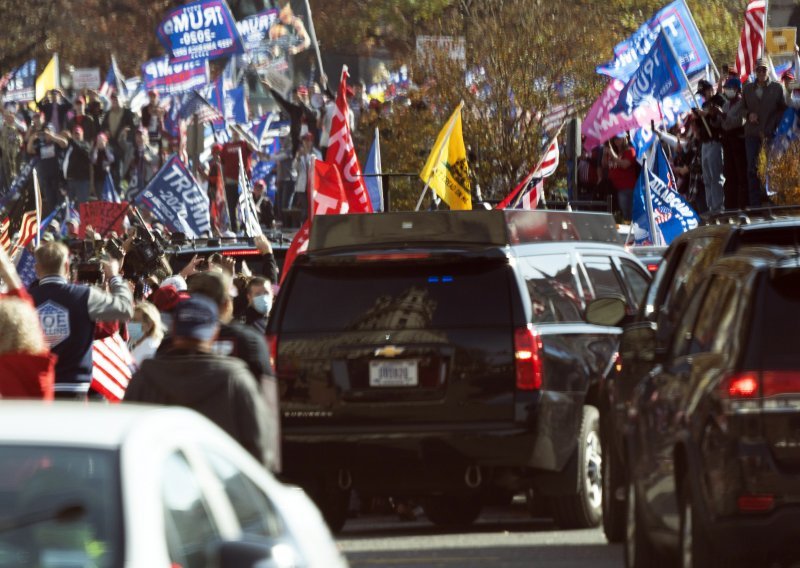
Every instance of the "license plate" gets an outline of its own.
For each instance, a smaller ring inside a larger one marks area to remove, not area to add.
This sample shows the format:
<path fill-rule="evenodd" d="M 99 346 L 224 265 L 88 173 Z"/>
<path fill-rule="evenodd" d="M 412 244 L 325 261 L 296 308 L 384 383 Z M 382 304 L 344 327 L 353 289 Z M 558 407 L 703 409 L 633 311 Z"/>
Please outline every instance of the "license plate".
<path fill-rule="evenodd" d="M 404 360 L 400 361 L 370 361 L 369 376 L 371 387 L 412 387 L 418 385 L 418 372 L 416 360 Z"/>

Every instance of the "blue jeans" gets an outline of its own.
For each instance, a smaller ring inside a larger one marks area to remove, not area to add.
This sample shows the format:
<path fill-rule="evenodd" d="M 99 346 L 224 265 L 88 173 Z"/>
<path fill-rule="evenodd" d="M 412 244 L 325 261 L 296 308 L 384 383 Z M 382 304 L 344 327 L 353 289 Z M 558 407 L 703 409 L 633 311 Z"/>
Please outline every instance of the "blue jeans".
<path fill-rule="evenodd" d="M 68 194 L 71 200 L 77 205 L 89 201 L 90 180 L 68 180 L 67 182 Z"/>
<path fill-rule="evenodd" d="M 750 207 L 757 207 L 761 206 L 762 189 L 757 170 L 758 166 L 758 157 L 762 147 L 762 141 L 761 137 L 745 136 L 745 145 L 747 165 L 748 201 Z"/>
<path fill-rule="evenodd" d="M 724 169 L 723 162 L 723 150 L 722 145 L 719 141 L 703 142 L 701 153 L 702 167 L 702 171 L 706 194 L 706 201 L 708 209 L 712 213 L 720 212 L 724 207 L 724 188 L 725 178 L 723 173 Z"/>
<path fill-rule="evenodd" d="M 628 189 L 624 190 L 617 190 L 617 194 L 619 206 L 624 221 L 630 221 L 632 218 L 633 194 L 633 189 Z"/>

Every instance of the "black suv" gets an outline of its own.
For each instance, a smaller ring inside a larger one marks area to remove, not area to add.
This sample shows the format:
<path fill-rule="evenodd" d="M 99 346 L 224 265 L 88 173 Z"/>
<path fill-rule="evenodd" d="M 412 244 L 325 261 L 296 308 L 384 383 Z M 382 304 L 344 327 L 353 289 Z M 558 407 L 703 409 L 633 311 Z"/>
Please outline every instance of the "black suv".
<path fill-rule="evenodd" d="M 661 365 L 636 386 L 626 436 L 628 456 L 628 513 L 626 565 L 631 567 L 664 565 L 679 551 L 682 566 L 703 568 L 771 565 L 800 561 L 800 552 L 796 540 L 800 519 L 800 323 L 800 251 L 745 250 L 721 260 L 701 279 L 678 320 L 674 337 Z M 640 330 L 636 342 L 640 358 L 653 358 L 656 345 L 655 329 Z"/>
<path fill-rule="evenodd" d="M 718 215 L 709 224 L 680 235 L 668 248 L 633 322 L 625 326 L 620 354 L 601 388 L 600 402 L 602 443 L 605 449 L 604 472 L 603 526 L 609 542 L 619 542 L 625 538 L 626 494 L 624 432 L 633 388 L 658 364 L 663 362 L 678 321 L 686 309 L 688 300 L 709 267 L 722 256 L 737 251 L 743 247 L 764 245 L 791 246 L 800 241 L 800 217 L 788 217 L 787 213 L 798 212 L 796 208 L 776 208 Z M 657 335 L 654 360 L 645 360 L 638 356 L 636 336 L 644 330 L 654 329 Z"/>
<path fill-rule="evenodd" d="M 532 489 L 549 499 L 554 516 L 561 526 L 584 527 L 599 524 L 601 511 L 601 451 L 598 427 L 598 381 L 606 374 L 617 350 L 622 314 L 603 313 L 604 297 L 622 298 L 634 310 L 650 279 L 642 264 L 618 243 L 613 219 L 609 214 L 530 211 L 468 211 L 326 216 L 315 218 L 307 254 L 298 258 L 281 289 L 267 328 L 281 393 L 286 477 L 308 489 L 335 530 L 344 524 L 349 488 L 368 494 L 421 497 L 429 520 L 440 525 L 466 525 L 478 517 L 486 494 Z M 588 325 L 584 314 L 593 307 L 602 325 Z"/>

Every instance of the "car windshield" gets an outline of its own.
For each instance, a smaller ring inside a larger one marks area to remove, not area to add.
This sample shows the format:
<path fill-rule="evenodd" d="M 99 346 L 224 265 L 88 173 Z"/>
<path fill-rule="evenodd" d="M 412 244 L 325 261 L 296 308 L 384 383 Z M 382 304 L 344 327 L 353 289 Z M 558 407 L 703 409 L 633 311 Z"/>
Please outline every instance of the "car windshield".
<path fill-rule="evenodd" d="M 780 370 L 787 369 L 800 369 L 800 351 L 796 348 L 800 343 L 800 289 L 800 271 L 792 270 L 784 273 L 778 272 L 768 283 L 764 301 L 764 311 L 760 314 L 762 323 L 757 332 L 761 337 L 761 346 L 762 364 L 764 368 Z"/>
<path fill-rule="evenodd" d="M 122 565 L 122 525 L 120 505 L 117 454 L 109 450 L 91 450 L 84 448 L 58 448 L 38 446 L 10 446 L 0 446 L 0 567 L 35 566 L 45 568 L 102 568 Z"/>
<path fill-rule="evenodd" d="M 418 264 L 365 264 L 344 269 L 340 267 L 304 267 L 299 269 L 294 280 L 283 321 L 284 332 L 313 331 L 454 328 L 500 326 L 510 324 L 509 269 L 508 264 L 475 262 L 471 263 Z"/>

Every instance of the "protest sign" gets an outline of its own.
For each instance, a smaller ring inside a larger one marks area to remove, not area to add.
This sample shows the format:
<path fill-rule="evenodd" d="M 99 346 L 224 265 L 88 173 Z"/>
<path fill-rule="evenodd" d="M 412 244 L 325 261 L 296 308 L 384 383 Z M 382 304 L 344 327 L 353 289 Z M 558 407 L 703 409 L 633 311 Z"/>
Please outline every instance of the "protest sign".
<path fill-rule="evenodd" d="M 93 201 L 89 202 L 81 203 L 79 207 L 81 223 L 79 230 L 79 236 L 81 239 L 85 238 L 86 227 L 91 226 L 95 232 L 101 234 L 105 238 L 111 231 L 115 231 L 118 235 L 122 235 L 125 230 L 124 226 L 125 212 L 128 208 L 128 202 L 123 202 L 117 203 L 105 201 Z"/>
<path fill-rule="evenodd" d="M 75 69 L 72 73 L 73 89 L 97 89 L 101 87 L 100 73 L 100 69 L 95 67 L 96 68 L 81 68 Z"/>
<path fill-rule="evenodd" d="M 13 71 L 7 85 L 4 100 L 8 102 L 14 101 L 21 102 L 25 102 L 34 100 L 34 88 L 36 76 L 36 59 L 31 59 Z"/>
<path fill-rule="evenodd" d="M 225 0 L 198 0 L 169 11 L 157 29 L 157 37 L 170 55 L 171 62 L 176 63 L 205 58 L 211 59 L 243 53 L 243 47 L 236 23 Z"/>
<path fill-rule="evenodd" d="M 270 29 L 278 18 L 278 10 L 273 9 L 261 12 L 243 19 L 236 24 L 239 31 L 245 51 L 250 51 L 259 47 L 263 41 L 267 39 Z"/>
<path fill-rule="evenodd" d="M 134 194 L 132 198 L 134 203 L 143 205 L 153 213 L 157 219 L 174 232 L 183 232 L 188 238 L 197 238 L 209 233 L 211 228 L 208 197 L 177 155 L 172 155 L 144 189 Z"/>
<path fill-rule="evenodd" d="M 142 79 L 145 86 L 145 90 L 158 92 L 160 96 L 165 96 L 185 92 L 206 85 L 209 79 L 207 60 L 201 59 L 178 63 L 170 62 L 169 57 L 165 56 L 147 61 L 142 67 Z"/>
<path fill-rule="evenodd" d="M 702 37 L 684 0 L 676 0 L 658 12 L 632 35 L 614 48 L 615 59 L 608 63 L 597 67 L 597 72 L 626 82 L 639 66 L 639 61 L 649 52 L 659 33 L 663 29 L 669 38 L 684 70 L 689 75 L 712 63 Z"/>

